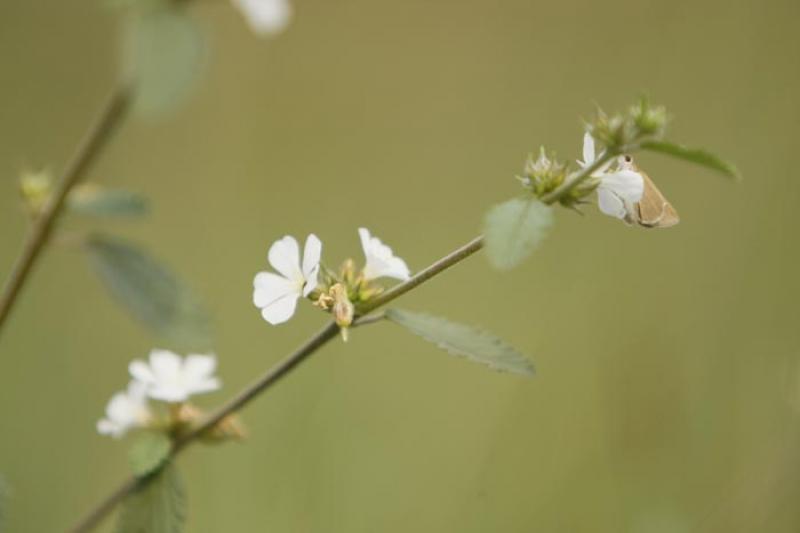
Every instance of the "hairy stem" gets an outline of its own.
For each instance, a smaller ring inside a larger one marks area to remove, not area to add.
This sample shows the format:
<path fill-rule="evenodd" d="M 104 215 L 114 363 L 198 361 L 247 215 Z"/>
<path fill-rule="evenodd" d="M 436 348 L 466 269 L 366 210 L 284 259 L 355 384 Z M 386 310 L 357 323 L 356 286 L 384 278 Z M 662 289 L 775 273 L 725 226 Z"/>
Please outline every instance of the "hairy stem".
<path fill-rule="evenodd" d="M 171 457 L 175 456 L 213 427 L 224 418 L 237 412 L 284 377 L 291 371 L 331 340 L 337 336 L 339 328 L 334 322 L 330 322 L 294 352 L 269 369 L 261 376 L 208 416 L 199 424 L 174 442 Z M 361 310 L 361 317 L 354 322 L 353 326 L 365 325 L 376 322 L 377 316 L 365 314 L 387 304 L 409 291 L 413 290 L 429 279 L 477 252 L 483 247 L 483 237 L 479 236 L 468 243 L 430 265 L 406 281 L 392 288 L 369 302 L 369 306 Z M 125 481 L 92 509 L 87 515 L 68 531 L 72 533 L 84 533 L 93 529 L 129 494 L 150 481 L 149 477 L 141 478 L 131 477 Z"/>
<path fill-rule="evenodd" d="M 591 177 L 591 175 L 602 167 L 609 161 L 618 155 L 618 152 L 614 152 L 607 150 L 591 164 L 573 173 L 557 188 L 541 198 L 542 202 L 548 204 L 552 204 L 558 201 L 565 196 L 576 187 Z"/>
<path fill-rule="evenodd" d="M 100 154 L 125 116 L 130 106 L 131 97 L 127 87 L 121 86 L 114 90 L 102 108 L 95 122 L 77 148 L 43 207 L 34 220 L 24 243 L 23 248 L 14 265 L 0 297 L 0 330 L 5 323 L 16 301 L 36 262 L 52 234 L 57 219 L 63 210 L 67 197 L 72 189 L 83 177 Z"/>

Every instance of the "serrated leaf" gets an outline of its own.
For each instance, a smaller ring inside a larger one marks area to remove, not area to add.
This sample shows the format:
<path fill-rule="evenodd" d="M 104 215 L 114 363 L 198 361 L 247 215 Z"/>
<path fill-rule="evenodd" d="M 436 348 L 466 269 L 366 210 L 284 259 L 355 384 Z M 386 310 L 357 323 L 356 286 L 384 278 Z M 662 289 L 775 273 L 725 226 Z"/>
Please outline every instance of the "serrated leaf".
<path fill-rule="evenodd" d="M 159 432 L 147 432 L 140 435 L 133 442 L 129 451 L 129 460 L 132 470 L 135 475 L 140 477 L 145 476 L 155 471 L 165 463 L 169 456 L 172 447 L 172 443 L 169 437 L 163 433 Z"/>
<path fill-rule="evenodd" d="M 67 207 L 72 212 L 84 215 L 101 216 L 137 216 L 145 214 L 149 208 L 145 197 L 130 191 L 118 189 L 109 189 L 92 184 L 85 184 L 77 187 L 69 194 Z"/>
<path fill-rule="evenodd" d="M 169 464 L 161 470 L 155 474 L 145 483 L 128 496 L 123 503 L 116 530 L 117 533 L 181 533 L 184 529 L 186 510 L 186 502 L 185 493 L 182 481 L 174 465 Z"/>
<path fill-rule="evenodd" d="M 492 369 L 523 375 L 531 375 L 535 372 L 533 365 L 528 358 L 502 340 L 487 332 L 441 318 L 422 313 L 416 313 L 390 308 L 386 313 L 386 318 L 454 355 L 465 357 L 472 361 L 487 365 Z"/>
<path fill-rule="evenodd" d="M 94 234 L 87 239 L 86 249 L 95 271 L 117 301 L 135 318 L 172 344 L 176 348 L 190 350 L 208 350 L 211 346 L 210 320 L 207 313 L 194 293 L 169 269 L 145 251 L 132 243 L 113 237 Z"/>
<path fill-rule="evenodd" d="M 734 179 L 740 179 L 740 174 L 735 166 L 723 160 L 717 156 L 707 151 L 700 149 L 693 149 L 674 143 L 663 141 L 648 141 L 641 144 L 641 147 L 646 150 L 657 152 L 668 155 L 712 169 Z"/>
<path fill-rule="evenodd" d="M 125 32 L 124 61 L 126 70 L 136 83 L 136 110 L 146 115 L 156 115 L 176 107 L 190 94 L 205 63 L 205 40 L 203 34 L 185 10 L 175 3 L 162 1 L 155 4 L 148 2 L 129 16 Z"/>
<path fill-rule="evenodd" d="M 492 266 L 500 270 L 508 270 L 518 265 L 535 250 L 546 234 L 547 230 L 552 224 L 552 209 L 538 200 L 531 198 L 515 198 L 491 208 L 486 215 L 484 229 L 487 256 Z"/>

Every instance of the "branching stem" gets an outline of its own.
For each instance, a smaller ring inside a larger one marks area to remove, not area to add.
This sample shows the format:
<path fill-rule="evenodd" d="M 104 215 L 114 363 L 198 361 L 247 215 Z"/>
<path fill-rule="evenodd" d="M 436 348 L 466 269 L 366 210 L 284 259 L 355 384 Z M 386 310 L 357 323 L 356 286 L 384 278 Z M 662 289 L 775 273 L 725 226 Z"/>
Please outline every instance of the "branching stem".
<path fill-rule="evenodd" d="M 302 345 L 302 346 L 269 369 L 261 376 L 209 415 L 199 424 L 174 442 L 171 457 L 175 456 L 226 417 L 238 412 L 258 396 L 277 383 L 291 371 L 335 337 L 340 329 L 334 322 L 330 322 Z M 478 236 L 468 243 L 430 265 L 405 282 L 395 286 L 374 299 L 361 312 L 361 318 L 357 318 L 353 326 L 366 325 L 378 321 L 382 314 L 366 314 L 389 303 L 407 292 L 416 288 L 426 281 L 477 252 L 483 247 L 483 236 Z M 93 529 L 130 493 L 149 482 L 151 478 L 142 478 L 130 477 L 101 501 L 68 532 L 73 533 L 83 533 Z"/>
<path fill-rule="evenodd" d="M 35 218 L 24 243 L 23 248 L 14 265 L 0 297 L 0 330 L 5 323 L 15 303 L 36 262 L 52 234 L 57 219 L 62 212 L 68 196 L 73 187 L 80 181 L 101 153 L 116 129 L 123 120 L 130 106 L 131 99 L 128 88 L 122 85 L 114 90 L 101 110 L 98 117 L 78 146 L 73 157 L 66 167 L 42 209 Z"/>

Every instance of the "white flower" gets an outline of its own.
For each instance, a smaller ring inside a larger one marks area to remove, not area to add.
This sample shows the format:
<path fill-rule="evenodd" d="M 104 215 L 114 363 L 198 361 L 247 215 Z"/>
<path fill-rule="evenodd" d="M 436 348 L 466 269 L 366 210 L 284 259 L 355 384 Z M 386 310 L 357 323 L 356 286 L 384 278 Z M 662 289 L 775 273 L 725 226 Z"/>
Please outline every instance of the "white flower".
<path fill-rule="evenodd" d="M 280 275 L 269 272 L 260 272 L 255 276 L 254 283 L 253 302 L 261 310 L 263 318 L 271 324 L 276 325 L 287 321 L 294 313 L 299 296 L 308 296 L 316 287 L 322 246 L 321 242 L 314 234 L 310 234 L 306 240 L 301 265 L 298 242 L 292 237 L 286 236 L 272 244 L 268 253 L 268 261 Z"/>
<path fill-rule="evenodd" d="M 626 219 L 633 208 L 633 204 L 640 202 L 644 189 L 644 179 L 639 173 L 627 168 L 621 167 L 612 172 L 607 171 L 611 160 L 592 173 L 592 177 L 600 179 L 600 184 L 597 189 L 598 197 L 598 207 L 605 214 L 621 219 Z M 578 165 L 585 168 L 596 161 L 594 140 L 588 132 L 584 134 L 583 151 L 583 161 L 578 161 Z"/>
<path fill-rule="evenodd" d="M 151 350 L 149 358 L 149 364 L 140 360 L 134 360 L 129 366 L 130 373 L 135 380 L 145 385 L 147 395 L 151 398 L 173 403 L 182 402 L 186 400 L 192 395 L 213 391 L 220 387 L 220 382 L 214 375 L 216 367 L 216 358 L 212 355 L 189 355 L 185 358 L 166 350 Z"/>
<path fill-rule="evenodd" d="M 372 237 L 367 229 L 363 228 L 358 229 L 359 234 L 362 246 L 366 259 L 366 264 L 363 270 L 365 280 L 376 279 L 382 277 L 388 277 L 397 279 L 404 281 L 410 278 L 410 272 L 406 264 L 403 259 L 394 256 L 391 248 L 382 243 L 382 241 L 376 237 Z"/>
<path fill-rule="evenodd" d="M 106 417 L 97 422 L 97 431 L 101 434 L 110 436 L 114 438 L 120 438 L 131 429 L 145 426 L 152 416 L 147 405 L 146 386 L 138 381 L 132 381 L 128 386 L 127 390 L 119 392 L 113 395 L 106 408 Z"/>
<path fill-rule="evenodd" d="M 275 34 L 283 30 L 288 24 L 292 14 L 292 9 L 288 0 L 232 0 L 233 5 L 239 10 L 246 20 L 251 29 L 257 34 L 262 35 L 268 35 Z"/>

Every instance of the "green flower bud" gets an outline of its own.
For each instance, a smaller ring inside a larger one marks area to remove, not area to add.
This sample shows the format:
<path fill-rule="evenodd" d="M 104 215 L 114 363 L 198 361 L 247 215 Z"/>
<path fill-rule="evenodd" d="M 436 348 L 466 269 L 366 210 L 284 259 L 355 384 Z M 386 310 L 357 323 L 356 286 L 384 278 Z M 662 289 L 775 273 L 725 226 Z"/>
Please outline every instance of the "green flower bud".
<path fill-rule="evenodd" d="M 32 172 L 27 171 L 22 174 L 19 181 L 20 192 L 26 206 L 33 215 L 38 214 L 46 202 L 52 190 L 52 177 L 48 171 Z"/>
<path fill-rule="evenodd" d="M 632 120 L 637 129 L 640 136 L 650 136 L 661 137 L 667 122 L 667 116 L 666 109 L 662 106 L 651 106 L 646 99 L 642 99 L 635 105 L 630 108 L 630 115 Z"/>
<path fill-rule="evenodd" d="M 540 197 L 555 189 L 565 180 L 567 173 L 566 165 L 556 160 L 554 154 L 551 153 L 549 157 L 544 147 L 541 147 L 539 156 L 535 159 L 530 155 L 524 167 L 524 175 L 520 179 L 525 187 L 529 189 L 538 197 Z"/>
<path fill-rule="evenodd" d="M 599 110 L 597 116 L 593 122 L 588 125 L 588 130 L 594 138 L 613 152 L 618 152 L 635 138 L 635 132 L 632 124 L 621 115 L 617 114 L 610 117 L 601 110 Z"/>

